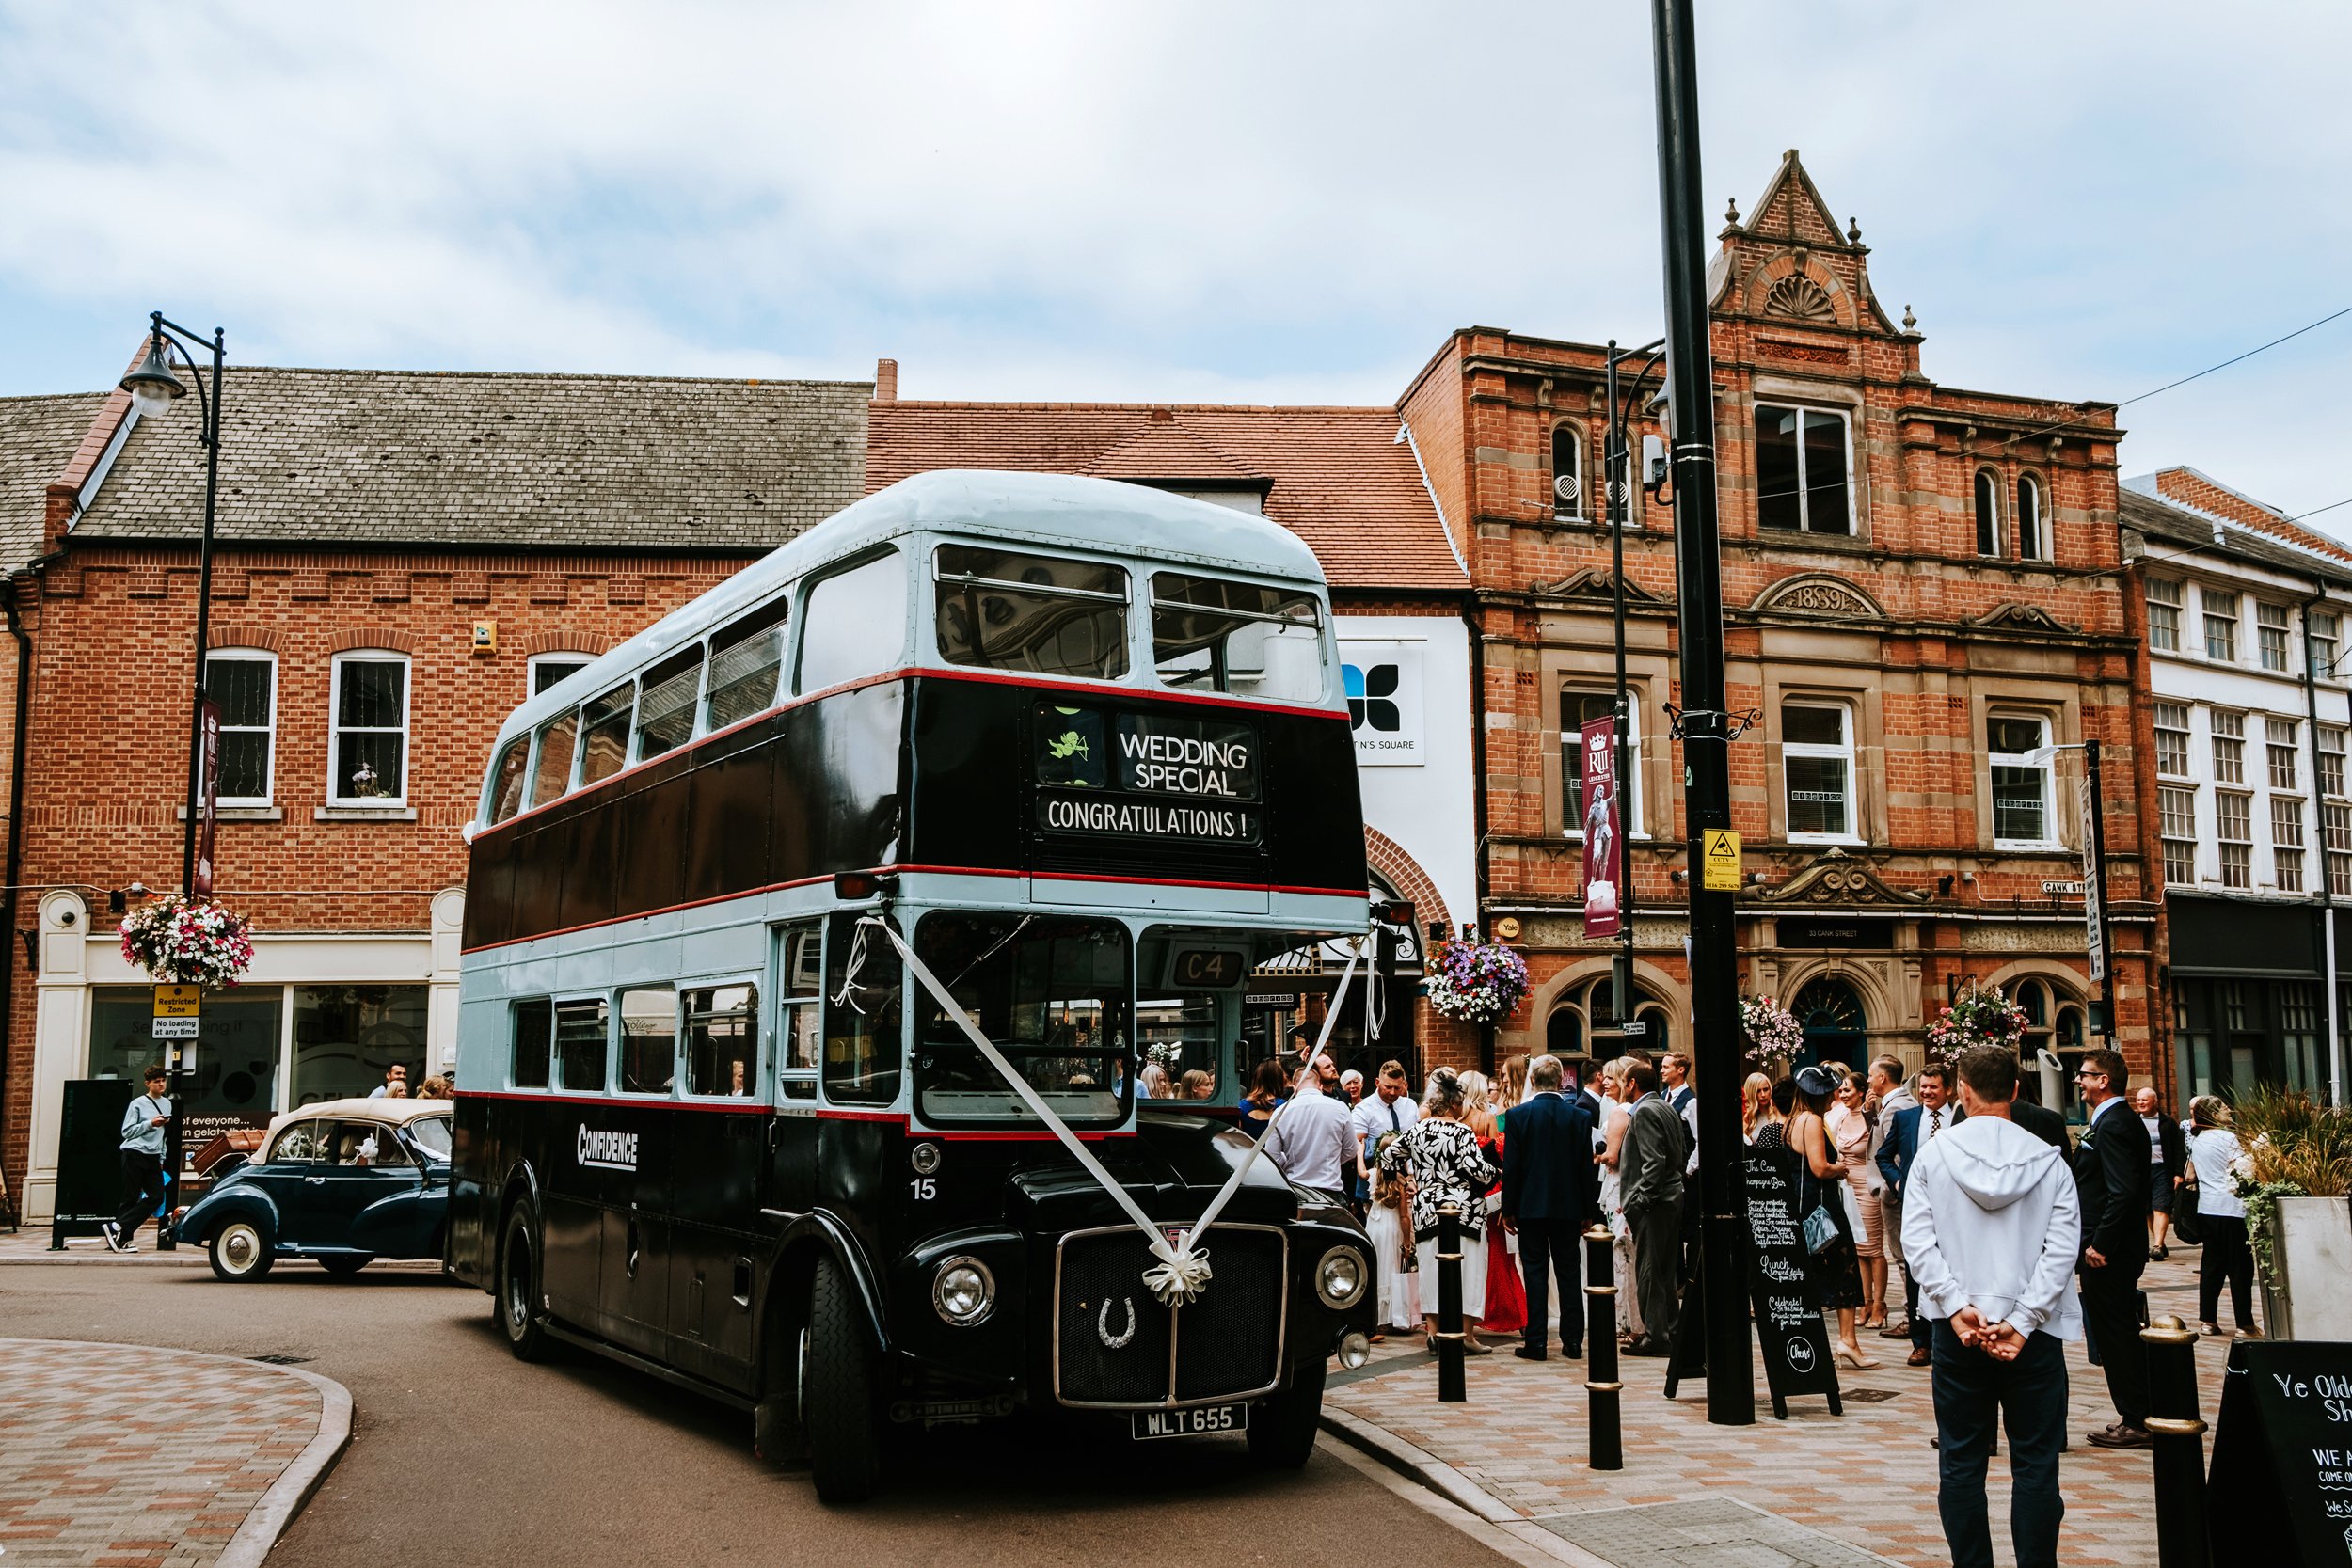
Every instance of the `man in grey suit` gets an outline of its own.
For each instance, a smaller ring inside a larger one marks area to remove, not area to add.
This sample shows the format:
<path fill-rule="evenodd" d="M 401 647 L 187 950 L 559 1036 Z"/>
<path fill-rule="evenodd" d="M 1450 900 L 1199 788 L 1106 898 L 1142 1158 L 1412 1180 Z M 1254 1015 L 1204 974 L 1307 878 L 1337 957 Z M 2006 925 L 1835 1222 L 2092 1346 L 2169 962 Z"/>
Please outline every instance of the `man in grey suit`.
<path fill-rule="evenodd" d="M 1637 1060 L 1628 1071 L 1631 1111 L 1620 1157 L 1620 1200 L 1632 1234 L 1638 1305 L 1645 1332 L 1627 1348 L 1629 1355 L 1671 1355 L 1678 1309 L 1676 1263 L 1679 1243 L 1687 1151 L 1685 1124 L 1660 1091 L 1656 1067 Z"/>

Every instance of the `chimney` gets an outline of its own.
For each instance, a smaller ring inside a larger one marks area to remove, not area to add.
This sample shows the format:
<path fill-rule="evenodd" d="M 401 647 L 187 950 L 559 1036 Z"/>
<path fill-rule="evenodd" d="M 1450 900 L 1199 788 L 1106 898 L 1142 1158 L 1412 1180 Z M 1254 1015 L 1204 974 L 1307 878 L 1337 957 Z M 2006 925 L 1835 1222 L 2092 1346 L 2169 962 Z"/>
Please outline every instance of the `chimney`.
<path fill-rule="evenodd" d="M 877 364 L 873 402 L 896 402 L 898 398 L 898 362 L 891 358 L 880 358 Z"/>

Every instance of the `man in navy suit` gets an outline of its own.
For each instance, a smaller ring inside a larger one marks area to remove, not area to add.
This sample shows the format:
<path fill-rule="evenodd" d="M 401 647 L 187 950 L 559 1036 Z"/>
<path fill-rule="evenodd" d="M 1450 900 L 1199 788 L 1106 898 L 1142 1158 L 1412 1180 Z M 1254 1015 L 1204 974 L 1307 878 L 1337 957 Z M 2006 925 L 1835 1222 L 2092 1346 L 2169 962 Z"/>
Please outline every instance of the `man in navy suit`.
<path fill-rule="evenodd" d="M 1896 1111 L 1890 1130 L 1881 1145 L 1877 1161 L 1888 1195 L 1900 1204 L 1903 1180 L 1921 1149 L 1958 1118 L 1958 1109 L 1949 1102 L 1949 1077 L 1944 1067 L 1930 1065 L 1914 1077 L 1914 1094 L 1919 1103 Z M 1931 1365 L 1931 1322 L 1918 1312 L 1917 1285 L 1906 1270 L 1906 1306 L 1912 1348 L 1906 1364 L 1916 1367 Z"/>
<path fill-rule="evenodd" d="M 1520 1358 L 1540 1361 L 1548 1357 L 1549 1286 L 1555 1275 L 1560 1288 L 1564 1354 L 1573 1360 L 1582 1352 L 1582 1300 L 1580 1248 L 1582 1231 L 1600 1220 L 1597 1169 L 1592 1152 L 1595 1122 L 1584 1097 L 1563 1095 L 1563 1063 L 1548 1053 L 1529 1062 L 1529 1099 L 1508 1111 L 1505 1119 L 1501 1214 L 1505 1226 L 1518 1236 L 1528 1304 L 1524 1343 L 1514 1352 Z"/>
<path fill-rule="evenodd" d="M 2109 1426 L 2090 1433 L 2090 1442 L 2102 1448 L 2151 1448 L 2147 1361 L 2139 1338 L 2138 1282 L 2147 1259 L 2145 1221 L 2151 1187 L 2152 1164 L 2146 1130 L 2124 1101 L 2129 1085 L 2125 1059 L 2113 1050 L 2096 1050 L 2083 1056 L 2076 1077 L 2079 1096 L 2088 1107 L 2088 1123 L 2072 1159 L 2077 1187 L 2083 1245 L 2078 1270 L 2084 1316 L 2119 1418 Z"/>

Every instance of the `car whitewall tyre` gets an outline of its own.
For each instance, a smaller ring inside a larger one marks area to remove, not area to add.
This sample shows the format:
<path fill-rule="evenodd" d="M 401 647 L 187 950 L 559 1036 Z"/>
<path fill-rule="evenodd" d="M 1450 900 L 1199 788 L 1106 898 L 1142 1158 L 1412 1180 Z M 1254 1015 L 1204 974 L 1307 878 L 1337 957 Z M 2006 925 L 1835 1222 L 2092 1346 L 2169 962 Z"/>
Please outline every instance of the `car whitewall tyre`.
<path fill-rule="evenodd" d="M 268 1275 L 274 1261 L 274 1250 L 253 1221 L 233 1218 L 215 1230 L 209 1243 L 209 1259 L 214 1273 L 222 1281 L 238 1282 L 257 1280 Z"/>

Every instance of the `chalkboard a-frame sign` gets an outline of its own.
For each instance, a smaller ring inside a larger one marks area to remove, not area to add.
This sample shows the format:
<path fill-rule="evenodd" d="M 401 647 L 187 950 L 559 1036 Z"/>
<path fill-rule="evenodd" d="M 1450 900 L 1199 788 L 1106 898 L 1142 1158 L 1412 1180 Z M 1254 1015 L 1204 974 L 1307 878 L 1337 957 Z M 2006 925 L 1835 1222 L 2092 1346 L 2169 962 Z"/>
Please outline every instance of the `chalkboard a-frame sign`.
<path fill-rule="evenodd" d="M 2212 1561 L 2260 1563 L 2265 1568 L 2310 1568 L 2352 1563 L 2352 1343 L 2318 1341 L 2240 1342 L 2232 1347 L 2217 1421 L 2209 1481 Z"/>
<path fill-rule="evenodd" d="M 1790 1396 L 1824 1394 L 1833 1416 L 1843 1412 L 1828 1330 L 1805 1271 L 1806 1256 L 1800 1217 L 1794 1211 L 1793 1151 L 1751 1149 L 1744 1162 L 1744 1199 L 1750 1243 L 1750 1280 L 1756 1327 L 1762 1345 L 1768 1386 L 1776 1418 L 1786 1419 Z"/>

